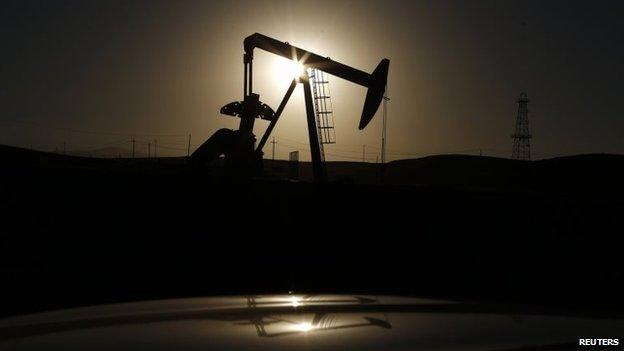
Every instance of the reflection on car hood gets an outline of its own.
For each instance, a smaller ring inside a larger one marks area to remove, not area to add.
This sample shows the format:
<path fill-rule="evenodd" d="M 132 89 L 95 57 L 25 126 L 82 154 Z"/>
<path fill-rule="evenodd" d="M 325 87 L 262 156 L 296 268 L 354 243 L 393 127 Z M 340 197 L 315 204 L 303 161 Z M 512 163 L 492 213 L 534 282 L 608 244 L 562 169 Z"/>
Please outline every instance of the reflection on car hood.
<path fill-rule="evenodd" d="M 21 316 L 0 320 L 0 350 L 43 350 L 54 349 L 77 350 L 122 350 L 129 349 L 175 350 L 184 349 L 221 350 L 225 349 L 284 350 L 295 348 L 310 350 L 394 350 L 417 349 L 460 350 L 528 350 L 542 345 L 554 350 L 578 350 L 578 338 L 616 338 L 624 328 L 624 319 L 555 314 L 542 311 L 516 310 L 485 305 L 413 298 L 339 295 L 263 295 L 257 296 L 220 297 L 167 300 L 88 307 Z"/>

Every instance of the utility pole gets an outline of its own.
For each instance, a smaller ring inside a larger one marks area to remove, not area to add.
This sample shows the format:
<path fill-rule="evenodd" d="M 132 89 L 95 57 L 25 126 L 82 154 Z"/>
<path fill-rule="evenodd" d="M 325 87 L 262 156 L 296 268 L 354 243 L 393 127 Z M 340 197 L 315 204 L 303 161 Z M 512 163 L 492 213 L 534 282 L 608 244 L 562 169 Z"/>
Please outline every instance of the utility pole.
<path fill-rule="evenodd" d="M 365 146 L 366 146 L 364 143 L 363 147 L 362 162 L 366 162 L 365 153 Z"/>
<path fill-rule="evenodd" d="M 385 170 L 386 156 L 386 142 L 387 120 L 387 103 L 390 99 L 388 96 L 388 87 L 386 84 L 386 88 L 384 92 L 383 101 L 382 129 L 381 152 L 380 182 L 381 180 L 382 184 L 385 180 L 385 174 L 386 168 Z"/>
<path fill-rule="evenodd" d="M 273 137 L 271 142 L 272 146 L 272 162 L 274 162 L 275 158 L 275 146 L 276 142 L 275 141 L 275 137 Z"/>
<path fill-rule="evenodd" d="M 387 103 L 390 99 L 387 96 L 387 92 L 386 90 L 386 95 L 384 95 L 383 100 L 383 106 L 382 127 L 382 141 L 381 160 L 382 164 L 385 164 L 386 158 L 386 140 L 387 118 Z"/>
<path fill-rule="evenodd" d="M 190 155 L 190 151 L 191 139 L 191 135 L 189 132 L 188 139 L 187 153 L 187 157 L 191 156 Z"/>
<path fill-rule="evenodd" d="M 151 144 L 152 143 L 148 142 L 148 156 L 147 158 L 149 159 L 151 155 Z"/>
<path fill-rule="evenodd" d="M 155 148 L 154 146 L 154 158 L 157 158 L 158 142 L 156 138 L 154 141 Z"/>
<path fill-rule="evenodd" d="M 134 136 L 133 135 L 132 142 L 132 158 L 135 158 L 135 145 L 136 141 Z"/>

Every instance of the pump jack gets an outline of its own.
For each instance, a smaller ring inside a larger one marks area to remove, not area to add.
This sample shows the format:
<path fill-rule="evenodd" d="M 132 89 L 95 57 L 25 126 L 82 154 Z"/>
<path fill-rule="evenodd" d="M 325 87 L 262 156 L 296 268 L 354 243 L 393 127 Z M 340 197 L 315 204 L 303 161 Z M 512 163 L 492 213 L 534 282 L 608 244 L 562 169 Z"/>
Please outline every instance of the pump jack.
<path fill-rule="evenodd" d="M 220 111 L 222 114 L 240 117 L 239 129 L 235 131 L 228 129 L 219 129 L 191 155 L 190 160 L 192 164 L 205 164 L 225 154 L 226 166 L 239 174 L 252 174 L 262 168 L 262 150 L 293 92 L 299 82 L 303 84 L 310 149 L 315 182 L 323 182 L 326 178 L 326 172 L 321 156 L 313 102 L 307 68 L 314 68 L 368 88 L 358 129 L 363 130 L 373 118 L 383 98 L 386 85 L 389 66 L 389 59 L 382 59 L 371 75 L 359 70 L 280 41 L 261 34 L 256 33 L 244 39 L 244 86 L 243 101 L 236 101 L 223 106 Z M 259 100 L 259 95 L 253 92 L 253 54 L 255 47 L 301 63 L 304 67 L 304 73 L 299 77 L 294 78 L 276 111 Z M 254 150 L 254 146 L 256 139 L 253 130 L 256 117 L 271 122 Z"/>

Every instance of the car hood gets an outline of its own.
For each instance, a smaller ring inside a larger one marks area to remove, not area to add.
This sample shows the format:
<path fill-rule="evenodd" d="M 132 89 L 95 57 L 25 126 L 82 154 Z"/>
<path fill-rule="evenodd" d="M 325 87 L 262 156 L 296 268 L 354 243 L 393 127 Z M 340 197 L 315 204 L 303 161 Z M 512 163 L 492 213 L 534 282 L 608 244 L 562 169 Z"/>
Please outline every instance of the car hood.
<path fill-rule="evenodd" d="M 20 316 L 0 320 L 0 350 L 127 350 L 145 349 L 158 350 L 290 350 L 294 348 L 308 350 L 415 350 L 527 350 L 545 346 L 550 350 L 579 350 L 578 338 L 617 338 L 624 328 L 624 320 L 614 317 L 578 315 L 548 311 L 459 302 L 387 296 L 345 295 L 292 295 L 235 296 L 166 300 L 87 307 Z"/>

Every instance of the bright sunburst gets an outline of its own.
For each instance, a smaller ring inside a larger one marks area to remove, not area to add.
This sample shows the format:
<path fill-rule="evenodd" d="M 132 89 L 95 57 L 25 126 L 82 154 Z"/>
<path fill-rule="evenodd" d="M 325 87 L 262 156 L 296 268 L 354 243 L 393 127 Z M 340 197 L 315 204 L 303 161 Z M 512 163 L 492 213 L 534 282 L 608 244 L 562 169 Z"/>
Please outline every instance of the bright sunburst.
<path fill-rule="evenodd" d="M 280 82 L 288 81 L 288 82 L 295 78 L 302 76 L 305 72 L 306 68 L 302 63 L 295 60 L 290 60 L 283 58 L 279 58 L 273 62 L 273 70 L 275 75 Z"/>

